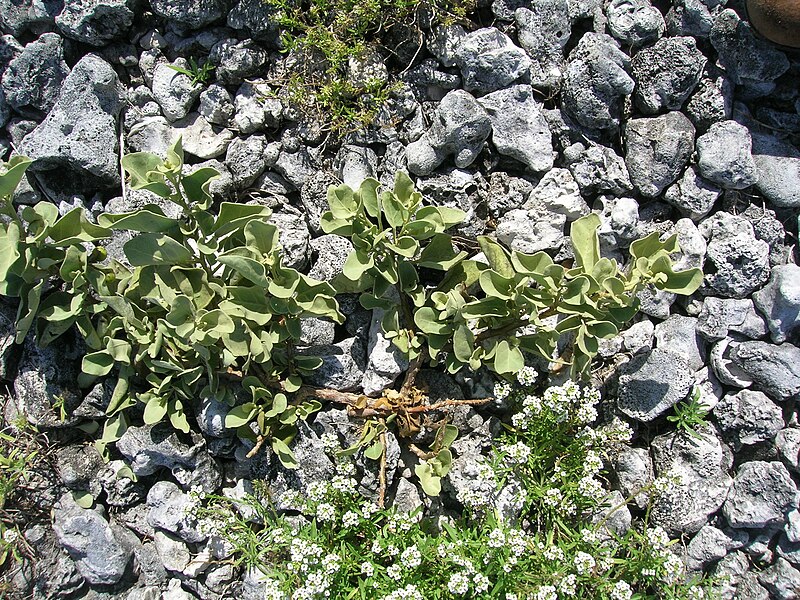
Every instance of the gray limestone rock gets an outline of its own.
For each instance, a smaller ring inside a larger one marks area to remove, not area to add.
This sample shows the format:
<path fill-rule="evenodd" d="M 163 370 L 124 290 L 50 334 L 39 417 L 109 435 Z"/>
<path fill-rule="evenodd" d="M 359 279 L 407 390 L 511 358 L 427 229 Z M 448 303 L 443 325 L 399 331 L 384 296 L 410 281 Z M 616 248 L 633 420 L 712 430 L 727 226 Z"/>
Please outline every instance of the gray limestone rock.
<path fill-rule="evenodd" d="M 264 68 L 268 61 L 268 52 L 251 40 L 240 41 L 234 38 L 229 38 L 219 42 L 212 47 L 209 54 L 209 61 L 216 65 L 215 74 L 220 81 L 226 84 L 239 84 L 245 79 L 259 74 Z"/>
<path fill-rule="evenodd" d="M 640 236 L 639 205 L 634 199 L 625 197 L 617 198 L 602 195 L 595 204 L 595 209 L 599 209 L 599 214 L 601 222 L 598 232 L 602 251 L 611 252 L 629 246 L 631 241 Z"/>
<path fill-rule="evenodd" d="M 786 516 L 793 508 L 797 508 L 798 494 L 797 488 L 785 466 L 779 462 L 751 461 L 740 465 L 722 510 L 727 521 L 733 528 L 763 528 L 783 525 Z"/>
<path fill-rule="evenodd" d="M 175 21 L 195 29 L 208 25 L 224 15 L 228 4 L 227 0 L 150 0 L 150 4 L 154 13 L 169 21 Z"/>
<path fill-rule="evenodd" d="M 0 31 L 19 37 L 27 31 L 37 34 L 47 31 L 52 31 L 55 26 L 54 18 L 64 7 L 64 0 L 0 0 Z M 2 67 L 2 60 L 0 60 L 0 71 Z"/>
<path fill-rule="evenodd" d="M 409 363 L 405 355 L 384 335 L 381 324 L 385 313 L 381 308 L 375 308 L 372 312 L 372 316 L 367 343 L 367 363 L 361 385 L 364 394 L 371 396 L 379 395 L 384 389 L 390 387 L 400 374 L 404 373 L 408 369 Z"/>
<path fill-rule="evenodd" d="M 537 172 L 547 171 L 553 167 L 554 157 L 551 132 L 545 119 L 541 112 L 541 106 L 534 100 L 532 87 L 528 85 L 518 85 L 490 93 L 477 100 L 488 113 L 492 128 L 492 141 L 499 153 L 518 160 Z"/>
<path fill-rule="evenodd" d="M 81 42 L 96 46 L 104 46 L 114 40 L 123 38 L 133 23 L 134 14 L 131 8 L 132 2 L 128 0 L 70 0 L 64 2 L 64 9 L 55 18 L 55 22 L 61 32 L 66 36 Z"/>
<path fill-rule="evenodd" d="M 67 415 L 71 415 L 82 399 L 75 385 L 79 372 L 79 358 L 84 348 L 77 346 L 67 335 L 56 343 L 41 349 L 31 335 L 25 341 L 17 375 L 14 381 L 14 392 L 16 404 L 29 423 L 36 426 L 56 428 L 73 427 L 78 420 L 70 416 L 63 422 L 60 417 L 60 411 L 53 406 L 55 399 L 60 397 Z"/>
<path fill-rule="evenodd" d="M 274 169 L 279 173 L 296 189 L 301 190 L 305 182 L 316 177 L 319 171 L 316 160 L 306 147 L 301 147 L 297 152 L 290 152 L 286 150 L 281 150 L 274 165 Z"/>
<path fill-rule="evenodd" d="M 20 114 L 38 117 L 52 109 L 56 102 L 62 85 L 70 70 L 64 60 L 64 45 L 62 37 L 54 33 L 45 33 L 34 41 L 26 45 L 23 50 L 11 59 L 2 76 L 2 90 L 9 106 Z"/>
<path fill-rule="evenodd" d="M 363 342 L 355 338 L 349 338 L 336 344 L 327 346 L 313 346 L 299 350 L 299 354 L 320 357 L 324 363 L 312 373 L 307 382 L 312 385 L 344 391 L 350 391 L 358 389 L 363 379 L 366 364 L 365 349 Z"/>
<path fill-rule="evenodd" d="M 779 401 L 793 397 L 800 392 L 800 348 L 789 343 L 775 345 L 759 341 L 746 341 L 737 345 L 731 350 L 730 357 L 732 363 L 752 381 L 755 386 L 772 398 Z"/>
<path fill-rule="evenodd" d="M 712 297 L 706 297 L 703 302 L 703 306 L 698 317 L 697 330 L 708 341 L 717 341 L 725 338 L 731 333 L 738 333 L 752 339 L 763 337 L 767 332 L 767 326 L 764 320 L 756 311 L 752 299 L 723 299 Z"/>
<path fill-rule="evenodd" d="M 581 143 L 576 143 L 565 151 L 565 159 L 568 167 L 584 196 L 591 196 L 597 193 L 608 193 L 616 195 L 622 195 L 634 191 L 624 159 L 615 153 L 613 149 L 602 145 L 592 144 L 585 148 Z"/>
<path fill-rule="evenodd" d="M 775 438 L 775 445 L 781 458 L 788 467 L 796 473 L 800 472 L 800 428 L 793 427 L 789 427 L 778 432 Z"/>
<path fill-rule="evenodd" d="M 651 350 L 653 346 L 654 332 L 654 326 L 652 321 L 648 319 L 643 320 L 633 324 L 629 327 L 621 332 L 622 343 L 626 351 L 632 354 L 637 354 L 641 352 Z"/>
<path fill-rule="evenodd" d="M 346 238 L 332 234 L 327 234 L 311 240 L 311 247 L 312 251 L 317 257 L 312 266 L 309 272 L 309 276 L 316 279 L 324 281 L 330 281 L 342 272 L 342 269 L 347 257 L 354 249 L 352 243 Z"/>
<path fill-rule="evenodd" d="M 755 184 L 758 178 L 758 173 L 751 153 L 752 147 L 751 137 L 747 128 L 733 120 L 728 120 L 712 124 L 706 133 L 699 137 L 696 144 L 698 153 L 697 166 L 699 172 L 702 176 L 726 189 L 743 189 Z"/>
<path fill-rule="evenodd" d="M 123 544 L 105 519 L 95 510 L 82 508 L 75 503 L 71 493 L 65 493 L 53 509 L 53 527 L 59 542 L 75 562 L 79 571 L 90 585 L 113 585 L 120 581 L 125 574 L 132 555 L 131 550 Z"/>
<path fill-rule="evenodd" d="M 126 508 L 141 502 L 146 496 L 147 489 L 145 482 L 134 481 L 126 474 L 127 466 L 122 460 L 115 460 L 107 463 L 99 472 L 96 479 L 90 483 L 90 488 L 94 496 L 98 498 L 101 492 L 105 492 L 105 504 L 111 506 L 122 508 Z"/>
<path fill-rule="evenodd" d="M 580 188 L 569 170 L 561 168 L 552 168 L 546 172 L 534 189 L 530 193 L 526 204 L 532 206 L 543 206 L 547 211 L 562 214 L 571 222 L 589 213 L 590 209 L 580 193 Z"/>
<path fill-rule="evenodd" d="M 755 86 L 769 84 L 763 88 L 768 94 L 775 86 L 771 83 L 788 70 L 790 65 L 786 55 L 768 42 L 754 35 L 748 22 L 741 19 L 733 9 L 725 9 L 716 16 L 710 35 L 710 40 L 718 55 L 718 62 L 735 84 Z"/>
<path fill-rule="evenodd" d="M 227 403 L 218 401 L 213 396 L 205 395 L 197 403 L 196 418 L 199 428 L 206 436 L 220 438 L 232 436 L 235 431 L 225 427 L 225 419 L 231 408 Z"/>
<path fill-rule="evenodd" d="M 628 122 L 625 128 L 625 141 L 626 153 L 625 160 L 633 185 L 645 197 L 654 198 L 676 181 L 688 163 L 694 149 L 695 128 L 682 113 L 674 111 L 658 117 L 633 119 Z"/>
<path fill-rule="evenodd" d="M 279 241 L 283 251 L 282 256 L 284 266 L 301 270 L 306 265 L 308 258 L 310 233 L 302 214 L 292 207 L 288 206 L 271 214 L 270 221 L 279 229 Z"/>
<path fill-rule="evenodd" d="M 524 50 L 515 45 L 509 37 L 494 27 L 486 27 L 470 33 L 462 38 L 455 51 L 454 59 L 462 74 L 464 89 L 468 92 L 486 93 L 504 88 L 527 74 L 531 66 L 531 60 Z"/>
<path fill-rule="evenodd" d="M 266 163 L 264 159 L 264 151 L 267 141 L 264 135 L 258 134 L 245 137 L 235 137 L 228 146 L 225 159 L 225 163 L 232 174 L 236 187 L 241 190 L 249 188 L 256 180 L 266 167 Z"/>
<path fill-rule="evenodd" d="M 193 84 L 190 77 L 173 69 L 171 64 L 160 62 L 155 67 L 151 87 L 153 96 L 160 106 L 165 117 L 170 121 L 182 119 L 188 115 L 203 89 L 202 85 L 198 83 Z M 180 58 L 175 61 L 174 66 L 186 69 L 190 66 L 185 59 Z"/>
<path fill-rule="evenodd" d="M 237 0 L 227 15 L 227 23 L 229 27 L 244 31 L 252 38 L 276 48 L 280 47 L 279 35 L 281 30 L 276 21 L 277 8 L 260 0 Z"/>
<path fill-rule="evenodd" d="M 218 84 L 210 85 L 200 93 L 199 113 L 210 123 L 217 125 L 227 126 L 231 121 L 235 113 L 235 109 L 231 95 L 224 87 Z"/>
<path fill-rule="evenodd" d="M 234 99 L 235 111 L 234 122 L 241 134 L 246 135 L 263 128 L 267 125 L 268 117 L 265 107 L 265 97 L 271 91 L 267 83 L 257 82 L 245 82 L 238 88 Z"/>
<path fill-rule="evenodd" d="M 198 113 L 192 112 L 185 117 L 171 124 L 176 134 L 181 136 L 184 151 L 202 159 L 209 159 L 218 157 L 225 153 L 234 135 L 230 130 L 213 126 Z"/>
<path fill-rule="evenodd" d="M 685 113 L 693 123 L 699 131 L 705 131 L 712 123 L 730 119 L 732 114 L 733 92 L 734 85 L 725 73 L 715 68 L 707 68 L 706 72 L 687 103 L 685 109 Z"/>
<path fill-rule="evenodd" d="M 620 368 L 618 398 L 617 407 L 628 416 L 641 422 L 649 422 L 664 413 L 687 396 L 693 383 L 692 372 L 687 359 L 669 350 L 658 348 L 636 356 Z"/>
<path fill-rule="evenodd" d="M 741 551 L 734 551 L 722 559 L 712 568 L 711 573 L 717 583 L 714 585 L 713 592 L 722 600 L 733 600 L 736 592 L 737 587 L 747 572 L 750 566 L 747 556 Z"/>
<path fill-rule="evenodd" d="M 426 46 L 431 53 L 435 56 L 443 67 L 453 67 L 457 65 L 456 53 L 459 46 L 467 34 L 463 27 L 458 24 L 453 24 L 449 25 L 440 25 L 434 28 L 430 35 L 426 37 Z"/>
<path fill-rule="evenodd" d="M 663 35 L 666 29 L 666 24 L 664 18 L 659 10 L 651 5 L 650 0 L 612 0 L 605 5 L 605 10 L 608 20 L 608 26 L 612 35 L 626 46 L 634 47 L 640 47 L 656 41 Z"/>
<path fill-rule="evenodd" d="M 732 529 L 723 530 L 711 525 L 704 525 L 695 535 L 686 547 L 685 563 L 687 570 L 695 572 L 704 570 L 713 563 L 725 557 L 730 551 L 739 549 L 747 543 L 749 537 L 746 532 Z"/>
<path fill-rule="evenodd" d="M 796 600 L 800 594 L 800 572 L 795 568 L 786 560 L 782 558 L 778 558 L 774 564 L 758 574 L 758 581 L 769 593 L 771 598 L 778 600 Z"/>
<path fill-rule="evenodd" d="M 630 58 L 621 51 L 617 42 L 607 35 L 588 32 L 582 37 L 577 46 L 569 55 L 569 61 L 565 71 L 562 92 L 562 110 L 581 125 L 590 129 L 615 131 L 619 127 L 624 98 L 633 92 L 635 83 L 626 71 L 630 65 Z"/>
<path fill-rule="evenodd" d="M 716 295 L 721 297 L 742 299 L 750 295 L 767 281 L 770 275 L 769 246 L 766 242 L 757 239 L 752 225 L 746 218 L 724 212 L 718 212 L 702 221 L 698 227 L 708 241 L 706 261 L 706 274 L 702 291 L 708 295 Z"/>
<path fill-rule="evenodd" d="M 750 445 L 765 441 L 772 440 L 784 425 L 781 408 L 776 405 L 763 393 L 744 389 L 734 394 L 729 393 L 715 406 L 713 413 L 724 439 L 732 444 L 734 451 L 738 451 L 745 445 Z"/>
<path fill-rule="evenodd" d="M 542 205 L 535 205 L 528 208 L 509 210 L 498 220 L 495 233 L 498 240 L 514 250 L 530 254 L 546 250 L 556 250 L 563 245 L 565 238 L 564 231 L 567 219 L 565 215 L 548 209 Z"/>
<path fill-rule="evenodd" d="M 455 155 L 455 165 L 462 168 L 468 166 L 476 159 L 492 129 L 490 117 L 474 97 L 463 90 L 455 90 L 448 93 L 438 105 L 429 130 L 418 140 L 408 145 L 406 151 L 409 171 L 417 175 L 429 175 L 450 155 Z"/>
<path fill-rule="evenodd" d="M 88 54 L 77 63 L 65 80 L 56 104 L 41 124 L 23 139 L 18 151 L 34 160 L 31 170 L 35 172 L 58 170 L 58 177 L 63 178 L 65 169 L 80 178 L 85 188 L 118 186 L 120 179 L 118 163 L 117 119 L 122 106 L 122 97 L 118 78 L 112 67 L 97 55 Z"/>
<path fill-rule="evenodd" d="M 337 154 L 335 161 L 335 166 L 341 181 L 356 191 L 365 179 L 370 178 L 374 178 L 377 174 L 377 165 L 378 159 L 377 155 L 373 149 L 367 146 L 343 145 Z"/>
<path fill-rule="evenodd" d="M 800 327 L 800 267 L 794 264 L 778 265 L 773 268 L 769 282 L 760 290 L 753 294 L 753 303 L 766 318 L 772 341 L 778 344 L 782 343 L 793 336 Z"/>
<path fill-rule="evenodd" d="M 752 154 L 757 170 L 758 180 L 755 187 L 775 206 L 782 208 L 800 208 L 800 151 L 794 146 L 775 137 L 756 133 L 752 137 L 753 146 Z"/>
<path fill-rule="evenodd" d="M 709 36 L 714 20 L 712 12 L 703 0 L 676 0 L 672 5 L 665 18 L 668 34 L 672 36 L 691 36 L 704 39 Z"/>
<path fill-rule="evenodd" d="M 692 371 L 697 371 L 704 366 L 706 359 L 706 343 L 697 331 L 698 318 L 676 315 L 672 315 L 671 317 L 655 326 L 654 332 L 656 341 L 656 347 L 670 350 L 686 359 Z"/>
<path fill-rule="evenodd" d="M 74 445 L 57 449 L 55 462 L 57 471 L 62 483 L 69 489 L 76 490 L 89 491 L 91 483 L 97 476 L 103 465 L 103 459 L 94 447 L 89 445 L 84 446 Z"/>
<path fill-rule="evenodd" d="M 631 62 L 632 73 L 637 84 L 634 94 L 636 105 L 645 114 L 655 114 L 663 110 L 680 110 L 693 91 L 700 80 L 706 60 L 702 52 L 698 50 L 693 37 L 671 37 L 661 39 L 652 46 L 643 49 L 635 55 Z"/>
<path fill-rule="evenodd" d="M 177 138 L 177 132 L 163 116 L 149 116 L 142 119 L 132 126 L 127 136 L 127 145 L 131 150 L 139 152 L 149 152 L 165 158 L 168 149 Z"/>
<path fill-rule="evenodd" d="M 218 468 L 209 455 L 203 437 L 197 434 L 192 435 L 194 443 L 190 446 L 180 441 L 176 432 L 167 424 L 159 424 L 154 426 L 130 427 L 116 443 L 116 448 L 129 460 L 132 471 L 138 476 L 150 475 L 162 468 L 169 469 L 177 481 L 186 489 L 197 486 L 209 493 L 216 491 L 222 481 Z"/>
<path fill-rule="evenodd" d="M 668 188 L 664 195 L 664 200 L 679 209 L 681 213 L 686 215 L 694 221 L 698 221 L 711 212 L 722 191 L 720 188 L 708 182 L 698 175 L 696 168 L 692 165 L 687 168 L 681 178 Z"/>
<path fill-rule="evenodd" d="M 155 546 L 160 560 L 165 570 L 174 573 L 181 573 L 186 569 L 191 561 L 191 553 L 189 548 L 179 537 L 160 530 L 156 530 L 153 537 L 153 542 Z M 162 600 L 166 594 L 161 596 Z"/>
<path fill-rule="evenodd" d="M 623 450 L 612 457 L 613 471 L 622 494 L 626 497 L 634 496 L 633 502 L 642 510 L 650 504 L 650 496 L 642 490 L 654 480 L 653 463 L 648 449 L 632 447 Z"/>
<path fill-rule="evenodd" d="M 150 489 L 147 495 L 147 505 L 149 509 L 147 520 L 151 526 L 176 535 L 186 542 L 193 543 L 204 541 L 209 536 L 199 530 L 197 518 L 191 511 L 194 502 L 189 495 L 183 492 L 174 483 L 167 481 L 158 481 Z"/>
<path fill-rule="evenodd" d="M 569 4 L 567 0 L 545 0 L 530 3 L 527 7 L 520 7 L 514 13 L 514 19 L 517 24 L 519 43 L 525 49 L 532 60 L 530 71 L 530 83 L 538 89 L 558 90 L 561 80 L 565 61 L 564 49 L 571 35 L 571 23 L 569 13 Z"/>
<path fill-rule="evenodd" d="M 332 171 L 320 170 L 316 175 L 305 182 L 300 192 L 300 200 L 307 217 L 308 223 L 311 230 L 316 233 L 320 233 L 320 217 L 326 211 L 330 209 L 327 200 L 327 191 L 330 186 L 339 186 L 341 182 Z"/>
<path fill-rule="evenodd" d="M 706 424 L 698 429 L 699 439 L 680 432 L 673 432 L 655 438 L 652 443 L 655 472 L 658 477 L 680 477 L 680 483 L 658 496 L 651 510 L 651 524 L 660 525 L 672 533 L 681 532 L 690 533 L 698 531 L 707 523 L 709 516 L 717 511 L 724 503 L 732 482 L 728 472 L 734 461 L 730 451 L 718 438 L 713 426 Z"/>

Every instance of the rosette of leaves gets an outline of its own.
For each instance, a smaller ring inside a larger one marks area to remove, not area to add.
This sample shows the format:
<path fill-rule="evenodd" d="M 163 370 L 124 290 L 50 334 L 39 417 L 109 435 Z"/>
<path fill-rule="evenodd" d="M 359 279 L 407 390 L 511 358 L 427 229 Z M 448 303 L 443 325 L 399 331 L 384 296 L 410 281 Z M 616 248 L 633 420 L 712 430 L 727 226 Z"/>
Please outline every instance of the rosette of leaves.
<path fill-rule="evenodd" d="M 464 219 L 462 210 L 423 205 L 421 197 L 406 174 L 398 173 L 393 190 L 379 190 L 379 182 L 368 178 L 356 192 L 345 185 L 328 189 L 330 210 L 321 217 L 324 231 L 350 237 L 355 248 L 344 265 L 343 277 L 335 283 L 344 291 L 361 291 L 361 304 L 366 308 L 381 308 L 386 312 L 381 324 L 385 335 L 412 360 L 418 357 L 443 362 L 451 374 L 466 366 L 474 370 L 484 365 L 501 375 L 513 374 L 524 366 L 524 351 L 552 360 L 560 338 L 571 340 L 562 360 L 570 363 L 573 376 L 586 375 L 601 339 L 613 336 L 638 311 L 637 293 L 648 285 L 679 294 L 692 294 L 702 282 L 701 270 L 674 271 L 671 254 L 679 250 L 676 235 L 662 241 L 656 232 L 630 244 L 631 260 L 624 269 L 614 260 L 600 256 L 598 232 L 600 218 L 592 213 L 572 223 L 571 236 L 575 257 L 572 265 L 556 264 L 546 252 L 527 254 L 507 249 L 488 236 L 477 238 L 483 255 L 469 259 L 466 251 L 455 251 L 452 237 L 444 232 Z M 421 268 L 445 271 L 438 282 L 422 282 Z"/>
<path fill-rule="evenodd" d="M 74 324 L 82 334 L 89 352 L 83 359 L 79 385 L 88 386 L 97 378 L 113 374 L 118 378 L 108 408 L 100 448 L 120 438 L 134 414 L 142 413 L 146 425 L 168 420 L 178 431 L 189 432 L 188 408 L 198 397 L 210 397 L 234 406 L 241 388 L 252 400 L 231 410 L 226 424 L 259 444 L 268 440 L 280 459 L 289 467 L 296 466 L 287 445 L 295 434 L 295 423 L 320 407 L 318 401 L 286 397 L 300 388 L 303 376 L 321 364 L 320 358 L 294 356 L 294 342 L 300 339 L 302 318 L 317 317 L 343 322 L 331 287 L 283 265 L 277 228 L 268 221 L 271 212 L 264 206 L 223 203 L 213 212 L 209 184 L 219 173 L 206 167 L 187 175 L 183 173 L 184 159 L 180 139 L 168 151 L 166 160 L 149 153 L 133 153 L 121 159 L 132 189 L 145 189 L 180 207 L 179 216 L 170 218 L 157 203 L 124 214 L 100 214 L 97 225 L 88 222 L 80 208 L 60 218 L 55 207 L 47 202 L 22 211 L 19 219 L 10 203 L 10 195 L 27 163 L 21 159 L 6 168 L 1 190 L 9 220 L 3 227 L 3 294 L 20 296 L 19 341 L 39 313 L 39 342 L 47 344 Z M 116 230 L 133 235 L 123 246 L 124 260 L 107 260 L 101 247 L 88 250 L 83 245 L 109 237 Z"/>

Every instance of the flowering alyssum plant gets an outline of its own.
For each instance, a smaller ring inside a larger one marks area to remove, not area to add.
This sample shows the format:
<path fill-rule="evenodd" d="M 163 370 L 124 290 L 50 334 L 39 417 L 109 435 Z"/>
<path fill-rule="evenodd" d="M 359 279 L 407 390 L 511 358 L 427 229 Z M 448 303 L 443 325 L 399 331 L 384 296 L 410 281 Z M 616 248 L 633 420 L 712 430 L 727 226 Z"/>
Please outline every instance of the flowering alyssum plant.
<path fill-rule="evenodd" d="M 626 532 L 615 532 L 599 517 L 609 486 L 602 473 L 605 455 L 630 439 L 631 430 L 619 421 L 595 429 L 597 392 L 570 384 L 550 388 L 538 396 L 534 391 L 535 371 L 526 367 L 517 375 L 521 385 L 502 384 L 497 391 L 520 406 L 507 431 L 499 440 L 492 456 L 478 459 L 471 491 L 458 496 L 465 508 L 459 519 L 400 513 L 391 508 L 384 510 L 356 493 L 355 468 L 347 459 L 338 458 L 338 474 L 329 481 L 314 482 L 302 493 L 280 497 L 281 505 L 299 507 L 301 517 L 275 511 L 265 487 L 259 496 L 247 499 L 245 513 L 257 514 L 258 527 L 242 518 L 228 498 L 209 498 L 196 516 L 217 523 L 215 534 L 229 544 L 236 562 L 259 573 L 266 600 L 294 600 L 318 598 L 349 599 L 439 599 L 484 598 L 546 600 L 574 598 L 605 600 L 677 599 L 698 600 L 707 597 L 702 582 L 686 582 L 681 563 L 666 532 L 643 521 Z M 335 457 L 335 443 L 327 445 Z"/>

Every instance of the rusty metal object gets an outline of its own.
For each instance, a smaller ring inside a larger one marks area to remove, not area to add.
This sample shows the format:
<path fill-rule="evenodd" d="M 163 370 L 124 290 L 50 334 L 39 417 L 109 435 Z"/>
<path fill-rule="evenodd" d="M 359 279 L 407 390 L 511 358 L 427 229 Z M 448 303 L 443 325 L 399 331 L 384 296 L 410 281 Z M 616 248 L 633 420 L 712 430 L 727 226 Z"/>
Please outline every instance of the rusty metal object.
<path fill-rule="evenodd" d="M 777 44 L 792 48 L 800 48 L 800 0 L 747 0 L 746 6 L 750 23 L 763 37 Z"/>

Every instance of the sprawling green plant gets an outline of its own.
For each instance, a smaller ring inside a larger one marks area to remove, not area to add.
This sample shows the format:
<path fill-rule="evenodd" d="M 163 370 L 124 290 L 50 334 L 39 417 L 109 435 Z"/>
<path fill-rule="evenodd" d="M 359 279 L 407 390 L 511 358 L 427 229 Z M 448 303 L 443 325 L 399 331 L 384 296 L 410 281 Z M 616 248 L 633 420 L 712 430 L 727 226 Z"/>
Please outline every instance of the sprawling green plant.
<path fill-rule="evenodd" d="M 177 429 L 188 433 L 187 406 L 202 396 L 235 405 L 235 392 L 241 388 L 249 395 L 249 401 L 232 408 L 226 424 L 260 445 L 266 439 L 286 466 L 296 466 L 288 445 L 295 432 L 294 424 L 321 406 L 313 399 L 290 401 L 286 395 L 299 389 L 303 375 L 318 367 L 320 358 L 294 355 L 294 343 L 301 338 L 300 319 L 311 316 L 342 321 L 331 285 L 311 279 L 282 264 L 277 228 L 269 222 L 270 210 L 260 205 L 224 203 L 213 213 L 209 184 L 219 173 L 204 167 L 187 176 L 183 171 L 183 152 L 179 139 L 170 149 L 165 160 L 148 152 L 125 155 L 121 164 L 130 176 L 130 188 L 148 190 L 179 207 L 179 217 L 170 217 L 155 203 L 125 214 L 100 214 L 97 225 L 89 222 L 79 207 L 60 218 L 55 206 L 46 202 L 23 209 L 18 217 L 9 198 L 29 161 L 14 158 L 1 179 L 4 212 L 8 217 L 0 235 L 5 250 L 0 267 L 3 294 L 20 297 L 17 342 L 21 342 L 38 314 L 38 341 L 45 346 L 74 325 L 82 334 L 89 352 L 82 360 L 81 386 L 114 372 L 117 382 L 108 408 L 101 446 L 118 440 L 128 426 L 130 409 L 142 406 L 144 423 L 154 424 L 166 419 Z M 132 236 L 123 246 L 124 259 L 109 259 L 101 245 L 87 250 L 86 243 L 98 243 L 120 230 Z"/>
<path fill-rule="evenodd" d="M 692 294 L 703 280 L 699 269 L 674 272 L 670 254 L 679 250 L 675 234 L 662 242 L 656 232 L 630 244 L 631 260 L 626 269 L 600 254 L 598 233 L 599 217 L 593 213 L 574 222 L 570 233 L 575 256 L 572 267 L 557 264 L 543 251 L 532 255 L 508 250 L 488 236 L 477 238 L 483 255 L 469 258 L 466 251 L 456 251 L 447 230 L 464 221 L 462 210 L 424 205 L 407 174 L 398 172 L 393 190 L 381 190 L 375 179 L 366 179 L 357 192 L 344 185 L 328 190 L 329 211 L 322 216 L 322 230 L 350 238 L 355 248 L 345 263 L 340 289 L 361 291 L 361 304 L 366 308 L 384 308 L 383 331 L 412 360 L 418 357 L 443 362 L 451 374 L 467 366 L 474 370 L 485 364 L 501 376 L 516 373 L 525 365 L 523 352 L 530 352 L 552 361 L 559 339 L 569 336 L 571 342 L 562 358 L 571 358 L 572 377 L 586 375 L 600 339 L 614 336 L 638 309 L 637 293 L 649 285 L 679 294 Z M 424 268 L 446 272 L 439 280 L 423 281 Z"/>

